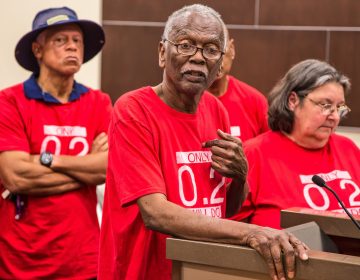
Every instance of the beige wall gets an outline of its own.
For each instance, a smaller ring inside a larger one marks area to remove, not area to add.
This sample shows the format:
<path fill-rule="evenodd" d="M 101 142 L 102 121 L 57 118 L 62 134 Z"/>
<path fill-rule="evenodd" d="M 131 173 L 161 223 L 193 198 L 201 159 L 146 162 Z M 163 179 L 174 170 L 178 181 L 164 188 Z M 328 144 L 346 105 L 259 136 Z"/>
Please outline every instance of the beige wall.
<path fill-rule="evenodd" d="M 352 139 L 357 145 L 360 149 L 360 128 L 354 127 L 341 127 L 341 126 L 337 128 L 337 133 L 348 137 Z M 346 153 L 346 151 L 343 152 Z"/>
<path fill-rule="evenodd" d="M 38 11 L 46 8 L 55 7 L 67 6 L 73 9 L 77 12 L 79 18 L 90 19 L 101 24 L 102 6 L 102 0 L 79 0 L 75 1 L 63 0 L 53 0 L 49 1 L 39 0 L 32 0 L 28 1 L 20 0 L 7 1 L 3 0 L 0 3 L 0 34 L 1 38 L 0 57 L 0 89 L 4 88 L 23 81 L 28 78 L 31 73 L 25 70 L 18 65 L 14 56 L 14 50 L 18 41 L 23 35 L 31 30 L 32 21 L 35 15 Z M 81 82 L 91 87 L 96 88 L 100 88 L 100 57 L 99 55 L 84 65 L 80 71 L 76 76 L 77 81 Z"/>

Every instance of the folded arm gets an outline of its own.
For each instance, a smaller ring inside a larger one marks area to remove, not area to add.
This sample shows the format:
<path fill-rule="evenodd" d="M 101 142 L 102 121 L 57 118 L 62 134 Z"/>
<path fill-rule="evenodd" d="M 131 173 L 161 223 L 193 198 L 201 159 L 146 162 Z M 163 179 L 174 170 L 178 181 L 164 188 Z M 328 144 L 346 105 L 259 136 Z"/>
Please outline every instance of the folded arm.
<path fill-rule="evenodd" d="M 106 175 L 108 148 L 107 134 L 101 132 L 94 140 L 92 146 L 90 154 L 82 156 L 54 155 L 52 163 L 50 167 L 54 172 L 58 172 L 72 177 L 78 181 L 86 185 L 96 185 L 101 184 L 105 182 Z M 39 155 L 34 155 L 31 159 L 35 162 L 39 162 Z"/>
<path fill-rule="evenodd" d="M 0 153 L 0 177 L 3 184 L 11 193 L 20 194 L 46 195 L 57 194 L 73 190 L 79 188 L 81 185 L 73 178 L 67 175 L 55 172 L 49 168 L 43 166 L 39 163 L 33 162 L 30 154 L 20 151 L 6 151 Z"/>

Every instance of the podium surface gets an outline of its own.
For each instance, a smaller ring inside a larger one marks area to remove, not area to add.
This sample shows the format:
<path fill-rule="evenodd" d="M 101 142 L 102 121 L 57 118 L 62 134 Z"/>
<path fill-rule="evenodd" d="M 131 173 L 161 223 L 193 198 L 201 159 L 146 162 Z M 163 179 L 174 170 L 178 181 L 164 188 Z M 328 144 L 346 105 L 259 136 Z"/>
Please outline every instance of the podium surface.
<path fill-rule="evenodd" d="M 270 279 L 267 267 L 262 257 L 254 250 L 250 248 L 241 246 L 225 244 L 195 241 L 173 238 L 167 238 L 166 249 L 167 258 L 173 261 L 173 270 L 172 279 L 175 280 L 239 280 L 262 279 Z M 355 226 L 350 224 L 351 220 L 341 215 L 331 215 L 327 213 L 307 213 L 301 209 L 294 208 L 283 214 L 284 216 L 284 223 L 290 226 L 300 225 L 314 221 L 314 215 L 319 217 L 315 217 L 318 221 L 315 221 L 324 232 L 332 238 L 337 237 L 348 241 L 347 245 L 355 249 L 355 254 L 339 254 L 313 250 L 309 251 L 309 260 L 305 262 L 297 260 L 296 267 L 296 279 L 303 280 L 317 279 L 318 280 L 360 280 L 360 258 L 356 253 L 360 253 L 360 235 Z M 339 248 L 340 251 L 344 249 Z"/>
<path fill-rule="evenodd" d="M 281 211 L 281 226 L 293 233 L 300 239 L 306 243 L 306 236 L 297 235 L 295 231 L 290 230 L 296 226 L 311 222 L 316 223 L 324 234 L 329 237 L 329 239 L 335 243 L 338 249 L 339 253 L 349 255 L 360 256 L 360 230 L 357 228 L 346 214 L 327 211 L 322 211 L 304 208 L 295 207 Z M 355 215 L 354 218 L 360 222 L 360 216 Z"/>

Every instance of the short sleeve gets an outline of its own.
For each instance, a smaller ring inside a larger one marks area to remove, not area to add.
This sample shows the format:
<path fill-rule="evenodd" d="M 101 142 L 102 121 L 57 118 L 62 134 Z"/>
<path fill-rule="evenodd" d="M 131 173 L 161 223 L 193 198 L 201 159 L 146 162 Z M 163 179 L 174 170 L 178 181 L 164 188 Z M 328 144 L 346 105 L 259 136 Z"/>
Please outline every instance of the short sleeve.
<path fill-rule="evenodd" d="M 14 96 L 11 88 L 0 92 L 0 151 L 18 150 L 28 152 L 30 151 L 28 139 L 26 132 L 23 113 L 26 109 L 20 107 L 19 102 Z M 21 94 L 19 91 L 17 94 Z"/>
<path fill-rule="evenodd" d="M 154 134 L 146 123 L 146 118 L 142 114 L 141 110 L 130 106 L 123 108 L 121 104 L 115 108 L 109 131 L 110 144 L 109 151 L 109 171 L 114 181 L 115 186 L 120 197 L 121 204 L 125 205 L 130 203 L 142 196 L 153 193 L 162 193 L 166 195 L 166 189 L 157 151 L 156 142 L 154 139 Z M 136 115 L 136 119 L 132 117 Z"/>

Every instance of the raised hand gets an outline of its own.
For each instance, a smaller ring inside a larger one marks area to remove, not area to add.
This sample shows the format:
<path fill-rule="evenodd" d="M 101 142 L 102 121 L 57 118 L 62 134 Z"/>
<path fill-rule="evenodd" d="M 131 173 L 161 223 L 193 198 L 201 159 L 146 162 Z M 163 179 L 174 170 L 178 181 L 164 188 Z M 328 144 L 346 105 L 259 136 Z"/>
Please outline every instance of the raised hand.
<path fill-rule="evenodd" d="M 239 179 L 240 181 L 245 182 L 248 169 L 247 161 L 242 148 L 242 143 L 240 139 L 222 131 L 220 129 L 216 132 L 221 139 L 216 139 L 207 141 L 203 143 L 203 147 L 211 148 L 212 156 L 212 168 L 224 176 L 227 177 Z"/>

